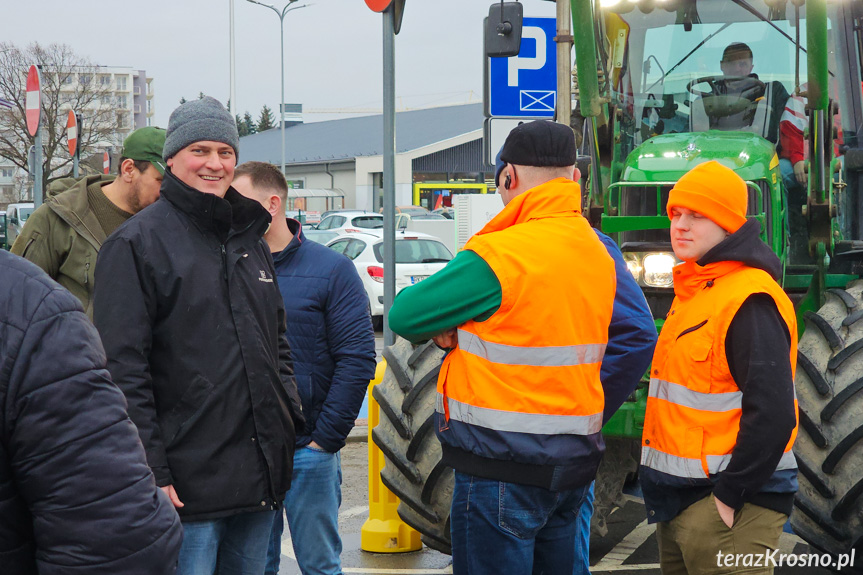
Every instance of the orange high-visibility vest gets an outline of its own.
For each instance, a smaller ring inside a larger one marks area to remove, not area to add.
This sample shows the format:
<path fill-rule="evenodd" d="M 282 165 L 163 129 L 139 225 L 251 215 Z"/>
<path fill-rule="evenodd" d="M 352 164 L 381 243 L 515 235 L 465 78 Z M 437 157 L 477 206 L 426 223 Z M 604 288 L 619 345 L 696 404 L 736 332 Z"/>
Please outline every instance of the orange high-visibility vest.
<path fill-rule="evenodd" d="M 604 399 L 599 377 L 613 306 L 616 284 L 614 261 L 580 212 L 580 189 L 576 183 L 561 177 L 515 197 L 503 211 L 465 245 L 485 260 L 501 283 L 502 305 L 492 317 L 482 322 L 469 321 L 458 328 L 458 346 L 446 357 L 439 376 L 437 411 L 444 415 L 449 427 L 439 432 L 441 442 L 481 456 L 530 463 L 571 464 L 588 450 L 598 457 L 601 452 L 601 440 L 594 441 L 588 448 L 558 441 L 553 449 L 543 449 L 541 436 L 564 435 L 578 442 L 601 431 Z M 506 434 L 518 434 L 517 441 Z"/>
<path fill-rule="evenodd" d="M 674 270 L 676 296 L 661 332 L 654 355 L 643 435 L 641 465 L 684 480 L 708 479 L 726 468 L 736 443 L 742 410 L 742 393 L 733 379 L 727 360 L 725 342 L 730 324 L 742 304 L 751 294 L 764 293 L 771 296 L 788 328 L 791 342 L 789 358 L 793 374 L 796 366 L 797 346 L 796 316 L 791 301 L 769 274 L 741 263 L 726 261 L 702 267 L 692 263 L 679 264 Z M 796 425 L 776 470 L 796 469 L 796 461 L 791 450 L 797 434 Z"/>

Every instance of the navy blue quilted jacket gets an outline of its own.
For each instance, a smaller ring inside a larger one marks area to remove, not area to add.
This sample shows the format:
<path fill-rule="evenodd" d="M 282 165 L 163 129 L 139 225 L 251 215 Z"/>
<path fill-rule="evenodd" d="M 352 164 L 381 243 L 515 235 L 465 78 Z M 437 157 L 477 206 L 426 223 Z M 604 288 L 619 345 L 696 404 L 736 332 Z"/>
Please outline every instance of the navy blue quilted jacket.
<path fill-rule="evenodd" d="M 278 284 L 284 300 L 288 327 L 287 336 L 291 349 L 296 381 L 306 422 L 304 433 L 297 435 L 297 446 L 304 446 L 314 441 L 328 452 L 335 452 L 342 448 L 360 410 L 367 387 L 375 372 L 375 343 L 367 295 L 354 265 L 348 258 L 304 237 L 299 222 L 289 219 L 287 224 L 295 237 L 282 252 L 273 255 Z"/>
<path fill-rule="evenodd" d="M 162 575 L 174 573 L 182 537 L 180 519 L 165 495 L 157 488 L 136 429 L 127 414 L 125 397 L 111 381 L 99 335 L 84 313 L 79 301 L 33 264 L 0 249 L 0 572 L 4 575 Z"/>

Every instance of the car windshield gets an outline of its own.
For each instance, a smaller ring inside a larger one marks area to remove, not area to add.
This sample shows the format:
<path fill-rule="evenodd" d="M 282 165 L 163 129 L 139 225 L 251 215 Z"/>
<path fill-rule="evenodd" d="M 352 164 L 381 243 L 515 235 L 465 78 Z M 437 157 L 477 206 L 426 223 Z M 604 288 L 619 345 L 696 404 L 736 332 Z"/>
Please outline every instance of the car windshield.
<path fill-rule="evenodd" d="M 410 216 L 428 214 L 429 212 L 428 210 L 422 207 L 401 207 L 397 210 L 401 213 L 406 214 L 412 215 Z"/>
<path fill-rule="evenodd" d="M 379 229 L 383 228 L 383 217 L 379 215 L 370 215 L 366 216 L 359 216 L 352 219 L 352 225 L 358 228 L 367 229 Z"/>
<path fill-rule="evenodd" d="M 19 221 L 23 224 L 33 212 L 35 208 L 19 208 Z"/>
<path fill-rule="evenodd" d="M 449 262 L 453 256 L 444 244 L 436 240 L 411 238 L 398 239 L 395 244 L 396 258 L 396 263 L 412 264 L 423 263 Z M 379 263 L 383 263 L 383 242 L 379 242 L 373 246 L 375 257 Z"/>
<path fill-rule="evenodd" d="M 612 68 L 606 72 L 612 83 L 611 97 L 622 114 L 620 121 L 622 151 L 624 155 L 653 135 L 721 129 L 752 131 L 776 143 L 778 122 L 788 96 L 807 81 L 806 25 L 805 8 L 801 7 L 798 16 L 792 3 L 757 0 L 699 0 L 634 7 L 632 2 L 620 2 L 605 12 L 605 36 L 617 39 L 606 51 Z M 851 109 L 849 97 L 859 86 L 844 85 L 851 81 L 835 73 L 837 62 L 857 57 L 838 41 L 832 25 L 840 6 L 828 4 L 828 28 L 830 83 L 831 96 L 839 95 L 840 109 Z M 747 50 L 751 53 L 750 66 L 736 67 L 732 65 L 745 58 Z"/>

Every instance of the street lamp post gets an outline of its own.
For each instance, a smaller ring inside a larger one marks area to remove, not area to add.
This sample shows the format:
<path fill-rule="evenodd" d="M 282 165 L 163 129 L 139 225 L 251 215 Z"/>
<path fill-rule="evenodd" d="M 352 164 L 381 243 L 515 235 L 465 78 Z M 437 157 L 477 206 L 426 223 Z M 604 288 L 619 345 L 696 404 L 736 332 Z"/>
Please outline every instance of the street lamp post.
<path fill-rule="evenodd" d="M 282 144 L 281 149 L 281 171 L 285 175 L 285 138 L 284 111 L 283 109 L 285 97 L 284 58 L 284 19 L 286 14 L 291 11 L 308 6 L 307 4 L 299 6 L 291 6 L 299 0 L 291 0 L 280 10 L 271 5 L 260 2 L 257 0 L 246 0 L 248 2 L 266 7 L 272 10 L 279 16 L 280 22 L 281 44 L 281 99 L 279 105 L 279 111 L 281 127 Z"/>

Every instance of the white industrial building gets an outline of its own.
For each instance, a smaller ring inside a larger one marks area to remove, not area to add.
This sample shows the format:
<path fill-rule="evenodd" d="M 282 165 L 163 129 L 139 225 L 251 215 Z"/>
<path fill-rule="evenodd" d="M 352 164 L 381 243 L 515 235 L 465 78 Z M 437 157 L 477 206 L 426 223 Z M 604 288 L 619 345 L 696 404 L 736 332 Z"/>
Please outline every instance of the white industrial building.
<path fill-rule="evenodd" d="M 293 188 L 312 188 L 336 191 L 344 197 L 344 207 L 378 211 L 381 206 L 383 183 L 383 117 L 379 115 L 310 123 L 286 124 L 286 177 Z M 483 162 L 482 143 L 483 111 L 482 104 L 468 104 L 396 113 L 395 205 L 414 204 L 414 184 L 425 181 L 484 183 L 493 173 L 493 167 Z M 274 129 L 241 138 L 239 161 L 264 161 L 279 166 L 281 162 L 281 129 Z"/>

